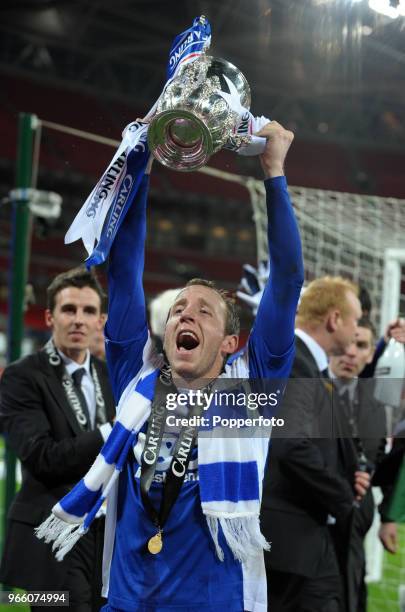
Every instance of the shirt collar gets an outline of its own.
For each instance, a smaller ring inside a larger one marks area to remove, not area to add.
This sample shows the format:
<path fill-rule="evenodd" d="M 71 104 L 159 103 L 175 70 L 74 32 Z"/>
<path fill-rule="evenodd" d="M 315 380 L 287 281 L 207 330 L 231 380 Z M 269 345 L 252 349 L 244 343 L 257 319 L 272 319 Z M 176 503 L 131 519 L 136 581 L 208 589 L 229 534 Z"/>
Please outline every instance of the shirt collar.
<path fill-rule="evenodd" d="M 296 329 L 295 333 L 304 343 L 312 355 L 315 361 L 320 372 L 324 371 L 328 366 L 328 360 L 326 352 L 324 350 L 313 337 L 301 329 Z"/>
<path fill-rule="evenodd" d="M 347 391 L 352 402 L 354 399 L 359 378 L 355 377 L 349 380 L 338 378 L 332 371 L 329 366 L 328 371 L 329 375 L 333 382 L 338 392 L 338 396 L 343 396 Z"/>
<path fill-rule="evenodd" d="M 64 364 L 69 375 L 72 375 L 72 373 L 81 368 L 84 368 L 88 376 L 91 376 L 90 371 L 90 351 L 87 349 L 86 358 L 83 364 L 79 364 L 67 356 L 59 349 L 57 349 L 60 356 Z"/>

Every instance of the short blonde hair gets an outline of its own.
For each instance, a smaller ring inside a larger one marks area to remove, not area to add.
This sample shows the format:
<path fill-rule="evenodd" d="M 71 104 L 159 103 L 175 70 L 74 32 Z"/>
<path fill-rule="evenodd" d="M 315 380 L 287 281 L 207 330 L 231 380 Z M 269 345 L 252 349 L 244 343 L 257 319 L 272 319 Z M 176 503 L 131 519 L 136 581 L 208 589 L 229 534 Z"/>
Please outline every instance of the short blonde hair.
<path fill-rule="evenodd" d="M 350 309 L 347 298 L 347 294 L 349 291 L 358 296 L 359 292 L 358 286 L 347 279 L 339 276 L 326 276 L 314 280 L 308 285 L 303 294 L 300 302 L 297 314 L 296 323 L 311 326 L 321 323 L 330 310 L 337 309 L 340 311 L 343 318 L 349 314 Z"/>

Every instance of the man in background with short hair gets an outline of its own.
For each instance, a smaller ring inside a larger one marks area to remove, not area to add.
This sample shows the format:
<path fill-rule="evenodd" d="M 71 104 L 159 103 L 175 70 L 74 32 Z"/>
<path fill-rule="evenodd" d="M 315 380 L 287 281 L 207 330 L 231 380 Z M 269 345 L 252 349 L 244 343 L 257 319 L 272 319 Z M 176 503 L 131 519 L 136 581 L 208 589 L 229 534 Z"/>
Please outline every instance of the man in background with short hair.
<path fill-rule="evenodd" d="M 296 354 L 282 409 L 285 426 L 278 439 L 273 432 L 268 469 L 265 477 L 261 516 L 263 533 L 272 544 L 271 551 L 265 554 L 268 588 L 269 609 L 273 612 L 339 612 L 342 603 L 341 582 L 338 563 L 331 534 L 328 525 L 336 522 L 344 533 L 351 516 L 356 498 L 362 499 L 369 485 L 369 475 L 360 470 L 353 474 L 352 482 L 348 483 L 341 461 L 341 455 L 345 450 L 337 436 L 333 414 L 331 385 L 327 378 L 328 356 L 342 354 L 350 346 L 356 333 L 358 319 L 362 316 L 356 286 L 341 277 L 323 277 L 310 283 L 302 296 L 296 319 Z"/>
<path fill-rule="evenodd" d="M 93 335 L 102 328 L 102 311 L 103 291 L 95 276 L 83 268 L 77 268 L 57 276 L 48 288 L 48 305 L 45 315 L 46 324 L 52 332 L 52 337 L 43 349 L 7 366 L 1 380 L 1 420 L 7 441 L 21 462 L 22 484 L 9 510 L 6 536 L 0 574 L 0 580 L 7 585 L 33 591 L 69 590 L 70 594 L 70 609 L 85 612 L 99 609 L 101 602 L 101 569 L 103 526 L 104 521 L 99 519 L 74 552 L 60 563 L 54 558 L 50 547 L 45 546 L 35 537 L 34 530 L 46 517 L 59 498 L 67 493 L 73 483 L 83 476 L 94 460 L 111 430 L 110 422 L 114 416 L 114 404 L 105 364 L 90 355 L 89 348 Z"/>
<path fill-rule="evenodd" d="M 375 348 L 375 330 L 368 317 L 362 317 L 358 323 L 358 327 L 354 340 L 347 348 L 343 355 L 330 357 L 329 370 L 335 390 L 333 407 L 341 425 L 341 435 L 352 442 L 358 466 L 372 474 L 384 455 L 386 442 L 386 417 L 384 407 L 374 399 L 374 379 L 358 378 L 365 366 L 372 361 Z M 367 608 L 367 588 L 364 580 L 366 571 L 364 545 L 364 539 L 373 522 L 375 507 L 371 487 L 353 512 L 349 533 L 349 545 L 337 546 L 345 591 L 347 612 L 365 612 Z M 353 470 L 353 466 L 349 464 L 346 467 L 349 479 Z"/>

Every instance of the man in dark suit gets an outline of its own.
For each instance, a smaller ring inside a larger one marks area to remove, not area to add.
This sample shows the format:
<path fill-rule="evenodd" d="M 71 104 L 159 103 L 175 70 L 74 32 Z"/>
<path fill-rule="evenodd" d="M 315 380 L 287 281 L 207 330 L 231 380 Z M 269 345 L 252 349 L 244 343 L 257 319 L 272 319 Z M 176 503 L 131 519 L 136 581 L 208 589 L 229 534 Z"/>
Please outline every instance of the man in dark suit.
<path fill-rule="evenodd" d="M 296 344 L 296 355 L 282 408 L 285 428 L 274 433 L 270 448 L 269 465 L 265 478 L 262 507 L 262 530 L 271 545 L 271 551 L 265 554 L 268 588 L 269 611 L 276 612 L 337 612 L 341 604 L 341 587 L 338 564 L 328 524 L 335 523 L 345 535 L 356 497 L 363 497 L 369 485 L 369 475 L 358 470 L 353 470 L 353 481 L 349 483 L 343 470 L 341 456 L 346 451 L 337 436 L 336 424 L 333 418 L 331 384 L 325 379 L 329 355 L 342 353 L 353 340 L 361 313 L 356 287 L 344 279 L 337 277 L 326 277 L 313 281 L 304 292 L 297 315 Z"/>
<path fill-rule="evenodd" d="M 10 446 L 21 461 L 22 473 L 22 485 L 9 510 L 6 538 L 0 572 L 0 580 L 7 585 L 32 590 L 69 590 L 71 609 L 83 611 L 99 609 L 101 588 L 101 571 L 103 519 L 99 519 L 73 553 L 61 563 L 56 561 L 50 548 L 36 538 L 34 530 L 49 514 L 52 507 L 89 468 L 109 434 L 114 416 L 114 403 L 104 362 L 90 356 L 89 347 L 93 334 L 102 327 L 101 308 L 104 293 L 95 276 L 81 267 L 57 276 L 48 288 L 48 307 L 45 313 L 46 324 L 52 331 L 52 337 L 43 349 L 8 366 L 1 379 L 1 419 L 4 433 Z"/>
<path fill-rule="evenodd" d="M 364 367 L 373 360 L 375 341 L 375 334 L 373 326 L 369 319 L 362 317 L 358 323 L 358 327 L 354 341 L 346 350 L 343 355 L 330 357 L 329 372 L 333 382 L 335 416 L 339 419 L 341 432 L 348 446 L 350 440 L 357 463 L 363 465 L 371 475 L 384 457 L 386 441 L 386 417 L 384 407 L 374 397 L 375 380 L 371 378 L 358 378 Z M 373 522 L 375 507 L 371 487 L 353 512 L 349 533 L 349 541 L 342 546 L 337 546 L 345 594 L 345 611 L 350 612 L 367 612 L 367 590 L 365 582 L 365 564 L 364 539 Z M 349 464 L 345 466 L 348 478 L 350 479 L 353 469 L 351 456 Z"/>

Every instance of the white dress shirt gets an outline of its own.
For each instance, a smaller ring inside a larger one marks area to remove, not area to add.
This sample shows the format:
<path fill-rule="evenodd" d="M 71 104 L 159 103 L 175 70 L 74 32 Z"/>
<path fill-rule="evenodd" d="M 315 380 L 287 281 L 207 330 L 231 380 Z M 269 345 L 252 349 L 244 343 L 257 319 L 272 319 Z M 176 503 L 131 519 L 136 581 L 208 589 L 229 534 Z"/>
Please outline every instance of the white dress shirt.
<path fill-rule="evenodd" d="M 67 371 L 70 376 L 78 369 L 84 368 L 85 372 L 81 381 L 81 388 L 86 400 L 92 429 L 94 429 L 96 417 L 96 398 L 94 384 L 90 369 L 90 352 L 87 351 L 84 363 L 79 364 L 67 356 L 60 350 L 58 351 Z M 112 429 L 110 423 L 106 423 L 98 427 L 105 443 Z"/>
<path fill-rule="evenodd" d="M 311 353 L 317 365 L 320 372 L 324 371 L 328 366 L 328 358 L 326 353 L 322 347 L 307 333 L 301 329 L 296 329 L 295 333 L 304 343 L 308 349 Z"/>

